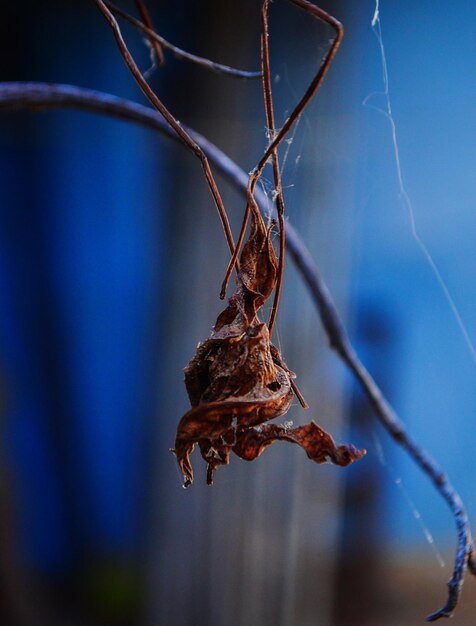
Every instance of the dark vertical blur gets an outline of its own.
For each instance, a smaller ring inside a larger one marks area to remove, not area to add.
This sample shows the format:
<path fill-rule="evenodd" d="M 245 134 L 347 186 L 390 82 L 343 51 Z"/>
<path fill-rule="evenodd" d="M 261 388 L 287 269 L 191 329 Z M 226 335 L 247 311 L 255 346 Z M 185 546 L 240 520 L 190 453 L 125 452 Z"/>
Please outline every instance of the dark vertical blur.
<path fill-rule="evenodd" d="M 342 526 L 336 571 L 333 625 L 340 626 L 376 624 L 385 622 L 389 599 L 384 593 L 384 552 L 385 530 L 388 520 L 389 511 L 381 506 L 385 496 L 385 472 L 377 455 L 372 454 L 347 477 L 342 506 Z M 392 365 L 398 358 L 398 325 L 393 315 L 382 306 L 381 300 L 376 298 L 359 303 L 354 335 L 357 350 L 371 371 L 376 372 L 378 383 L 388 399 L 392 402 L 392 389 L 396 387 L 394 379 L 396 372 Z M 370 406 L 359 387 L 354 384 L 350 407 L 350 431 L 353 437 L 373 444 L 375 436 L 375 420 Z"/>
<path fill-rule="evenodd" d="M 4 114 L 1 118 L 1 311 L 1 357 L 7 401 L 2 414 L 3 449 L 2 493 L 10 504 L 4 505 L 10 559 L 1 574 L 12 583 L 4 586 L 7 623 L 74 623 L 137 624 L 144 602 L 140 575 L 145 502 L 146 446 L 155 415 L 157 313 L 163 267 L 162 203 L 167 204 L 167 187 L 163 179 L 158 142 L 147 131 L 90 114 L 53 112 L 41 114 Z M 136 87 L 122 65 L 105 24 L 92 3 L 24 2 L 7 4 L 2 19 L 2 79 L 60 82 L 95 88 L 132 98 L 139 98 Z M 146 48 L 136 41 L 140 63 L 149 63 Z"/>

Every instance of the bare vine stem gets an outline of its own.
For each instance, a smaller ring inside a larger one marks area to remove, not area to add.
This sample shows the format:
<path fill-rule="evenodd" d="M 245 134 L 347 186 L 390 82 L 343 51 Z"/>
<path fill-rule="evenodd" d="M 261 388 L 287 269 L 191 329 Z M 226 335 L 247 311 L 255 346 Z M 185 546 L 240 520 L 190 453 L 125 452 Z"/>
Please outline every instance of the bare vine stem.
<path fill-rule="evenodd" d="M 231 255 L 235 253 L 235 245 L 226 210 L 207 158 L 201 147 L 197 144 L 176 118 L 170 112 L 154 92 L 141 72 L 130 52 L 123 38 L 117 21 L 103 0 L 94 0 L 96 5 L 111 28 L 119 50 L 127 66 L 143 93 L 154 107 L 171 127 L 181 141 L 201 162 L 202 168 L 220 218 Z"/>
<path fill-rule="evenodd" d="M 273 304 L 268 323 L 270 338 L 272 335 L 280 300 L 284 270 L 285 248 L 285 225 L 284 218 L 285 208 L 277 144 L 271 153 L 274 182 L 274 189 L 279 229 L 279 260 Z M 264 0 L 261 13 L 262 24 L 261 39 L 261 55 L 263 91 L 266 118 L 268 133 L 268 139 L 271 143 L 276 138 L 276 127 L 272 92 L 269 47 L 268 13 L 269 7 L 269 0 Z M 301 406 L 305 409 L 309 407 L 295 380 L 291 378 L 291 386 Z M 244 234 L 244 228 L 248 218 L 243 221 L 240 237 Z"/>
<path fill-rule="evenodd" d="M 143 21 L 144 25 L 155 33 L 156 31 L 155 27 L 150 14 L 146 6 L 142 0 L 136 0 L 136 5 Z M 165 63 L 165 58 L 162 49 L 162 44 L 158 40 L 153 38 L 149 34 L 149 41 L 153 52 L 157 60 L 158 65 L 161 66 Z"/>
<path fill-rule="evenodd" d="M 187 52 L 172 44 L 154 31 L 149 25 L 138 20 L 116 5 L 108 0 L 103 2 L 111 12 L 119 16 L 143 33 L 146 34 L 150 41 L 158 44 L 174 53 L 176 57 L 181 58 L 202 66 L 209 70 L 220 73 L 243 79 L 257 79 L 261 78 L 261 72 L 255 72 L 237 69 Z M 148 20 L 150 18 L 147 12 Z"/>
<path fill-rule="evenodd" d="M 280 251 L 278 271 L 273 304 L 268 323 L 269 332 L 271 337 L 273 331 L 281 294 L 284 267 L 285 249 L 285 232 L 284 215 L 285 209 L 279 160 L 278 150 L 276 147 L 272 152 L 272 161 L 276 204 L 279 223 Z M 269 46 L 268 12 L 269 6 L 269 0 L 264 0 L 261 13 L 262 22 L 261 45 L 262 70 L 263 78 L 263 89 L 265 109 L 269 141 L 274 141 L 276 133 L 276 127 L 272 91 Z"/>
<path fill-rule="evenodd" d="M 335 36 L 316 74 L 303 95 L 272 140 L 249 178 L 248 185 L 248 199 L 241 229 L 235 251 L 230 260 L 226 270 L 219 297 L 224 298 L 230 277 L 238 259 L 239 251 L 243 242 L 250 211 L 257 212 L 258 208 L 254 196 L 256 186 L 270 157 L 280 144 L 290 129 L 307 106 L 319 88 L 341 43 L 344 33 L 343 26 L 331 15 L 307 0 L 289 0 L 294 4 L 306 11 L 313 17 L 330 25 L 335 32 Z"/>
<path fill-rule="evenodd" d="M 458 603 L 466 569 L 476 576 L 476 564 L 473 558 L 473 542 L 468 517 L 460 496 L 436 461 L 408 434 L 403 423 L 388 402 L 376 383 L 359 358 L 351 343 L 331 295 L 308 249 L 295 229 L 287 221 L 286 226 L 286 246 L 317 308 L 331 347 L 335 350 L 354 375 L 368 399 L 377 417 L 395 442 L 406 451 L 411 458 L 428 477 L 451 511 L 457 528 L 457 546 L 452 576 L 448 584 L 448 600 L 442 608 L 428 617 L 428 622 L 450 616 Z M 182 140 L 158 113 L 148 107 L 101 92 L 64 85 L 40 83 L 0 83 L 0 110 L 42 110 L 60 108 L 80 109 L 108 115 L 148 127 L 176 141 Z M 214 166 L 244 197 L 248 198 L 248 175 L 224 153 L 205 138 L 193 130 L 183 126 L 183 128 L 206 155 Z M 258 188 L 253 195 L 264 216 L 268 211 L 266 196 Z"/>

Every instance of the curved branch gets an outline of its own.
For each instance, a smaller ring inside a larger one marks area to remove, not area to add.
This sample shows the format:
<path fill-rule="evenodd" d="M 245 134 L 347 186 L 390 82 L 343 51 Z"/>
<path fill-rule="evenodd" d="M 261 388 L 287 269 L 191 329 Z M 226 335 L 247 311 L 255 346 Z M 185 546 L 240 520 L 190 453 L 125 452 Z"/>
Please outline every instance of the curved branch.
<path fill-rule="evenodd" d="M 427 475 L 447 504 L 455 520 L 458 537 L 456 554 L 452 577 L 448 583 L 449 592 L 446 604 L 438 611 L 428 617 L 429 621 L 450 616 L 457 604 L 467 567 L 476 576 L 476 564 L 473 558 L 473 542 L 467 514 L 460 497 L 447 476 L 432 457 L 414 441 L 370 374 L 360 360 L 350 341 L 332 298 L 310 253 L 299 235 L 290 224 L 286 222 L 286 242 L 287 248 L 310 293 L 319 313 L 331 346 L 354 374 L 380 421 L 395 442 L 404 449 L 421 470 Z M 148 107 L 101 92 L 64 85 L 40 83 L 0 83 L 0 110 L 42 110 L 58 108 L 71 108 L 106 114 L 123 120 L 135 122 L 152 129 L 176 141 L 181 141 L 176 134 L 158 113 Z M 206 154 L 210 161 L 232 185 L 248 199 L 248 175 L 217 147 L 198 133 L 184 126 L 187 132 Z M 268 210 L 264 193 L 257 188 L 255 198 L 264 215 Z"/>

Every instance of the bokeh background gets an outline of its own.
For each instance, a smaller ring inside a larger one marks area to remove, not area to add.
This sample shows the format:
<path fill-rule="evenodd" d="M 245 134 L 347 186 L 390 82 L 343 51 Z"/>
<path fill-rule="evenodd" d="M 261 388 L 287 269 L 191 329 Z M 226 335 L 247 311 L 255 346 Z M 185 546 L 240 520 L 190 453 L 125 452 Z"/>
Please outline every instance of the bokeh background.
<path fill-rule="evenodd" d="M 455 546 L 455 527 L 447 507 L 429 483 L 381 429 L 348 372 L 329 349 L 315 307 L 289 261 L 276 338 L 311 407 L 307 412 L 294 405 L 289 415 L 296 425 L 314 418 L 337 437 L 368 449 L 367 458 L 347 469 L 313 465 L 297 447 L 278 443 L 251 465 L 237 459 L 218 473 L 213 488 L 204 485 L 204 467 L 195 453 L 196 483 L 185 492 L 171 449 L 178 420 L 189 407 L 181 375 L 199 340 L 206 338 L 222 305 L 217 295 L 227 259 L 226 245 L 198 161 L 180 146 L 135 125 L 81 112 L 0 113 L 0 314 L 1 441 L 0 460 L 0 622 L 9 626 L 206 626 L 413 625 L 444 602 Z M 378 109 L 385 108 L 380 47 L 371 26 L 375 2 L 348 0 L 322 4 L 345 24 L 346 37 L 324 86 L 285 147 L 284 182 L 289 220 L 300 230 L 330 288 L 362 358 L 414 436 L 448 471 L 476 524 L 475 462 L 476 363 L 440 286 L 411 233 L 409 217 L 401 198 L 389 121 Z M 468 0 L 440 3 L 382 0 L 380 12 L 403 177 L 420 234 L 450 291 L 470 338 L 476 340 L 475 233 L 476 97 L 476 6 Z M 68 83 L 145 101 L 122 63 L 110 31 L 93 2 L 26 1 L 4 5 L 0 23 L 1 79 Z M 209 137 L 248 172 L 257 162 L 267 142 L 260 84 L 213 74 L 167 55 L 167 65 L 151 74 L 151 84 L 176 117 Z M 260 2 L 149 1 L 160 34 L 188 50 L 240 68 L 259 69 Z M 272 4 L 270 42 L 277 118 L 282 121 L 305 88 L 328 47 L 331 31 L 282 0 Z M 468 579 L 454 625 L 476 623 L 476 581 Z M 235 231 L 244 209 L 243 199 L 217 176 Z M 150 66 L 148 49 L 138 34 L 124 25 L 124 33 L 143 70 Z M 267 169 L 262 184 L 272 201 L 272 174 Z"/>

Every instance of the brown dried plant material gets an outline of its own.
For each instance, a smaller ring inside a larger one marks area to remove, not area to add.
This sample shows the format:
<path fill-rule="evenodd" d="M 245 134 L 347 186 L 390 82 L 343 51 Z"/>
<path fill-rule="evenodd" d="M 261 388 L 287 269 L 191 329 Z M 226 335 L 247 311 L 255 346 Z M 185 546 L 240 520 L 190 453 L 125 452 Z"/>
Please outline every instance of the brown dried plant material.
<path fill-rule="evenodd" d="M 212 484 L 214 471 L 220 465 L 228 464 L 231 451 L 246 460 L 255 460 L 267 446 L 278 440 L 290 441 L 303 447 L 309 458 L 318 463 L 330 461 L 338 465 L 345 466 L 362 457 L 366 452 L 351 445 L 336 446 L 332 438 L 314 422 L 293 429 L 283 426 L 263 424 L 288 412 L 294 395 L 292 378 L 296 377 L 286 366 L 277 348 L 271 344 L 267 325 L 259 320 L 257 313 L 275 288 L 277 273 L 277 261 L 270 239 L 270 232 L 259 215 L 253 214 L 250 236 L 241 253 L 236 291 L 230 299 L 227 308 L 219 315 L 210 338 L 199 344 L 195 355 L 185 369 L 185 383 L 192 407 L 183 417 L 178 426 L 174 452 L 184 476 L 184 486 L 193 483 L 193 472 L 189 456 L 197 443 L 207 466 L 207 483 Z"/>

